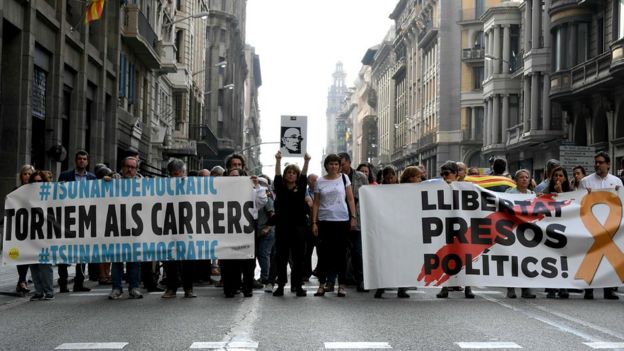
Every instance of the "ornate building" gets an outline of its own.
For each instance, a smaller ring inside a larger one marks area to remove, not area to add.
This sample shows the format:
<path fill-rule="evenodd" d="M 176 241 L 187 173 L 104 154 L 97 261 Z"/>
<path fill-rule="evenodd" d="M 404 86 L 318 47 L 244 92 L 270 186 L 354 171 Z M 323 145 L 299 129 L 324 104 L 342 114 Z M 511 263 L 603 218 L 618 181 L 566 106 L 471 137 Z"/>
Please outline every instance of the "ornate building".
<path fill-rule="evenodd" d="M 338 141 L 341 140 L 341 144 L 344 149 L 346 149 L 346 145 L 344 142 L 345 134 L 347 129 L 346 120 L 343 118 L 340 119 L 340 123 L 338 123 L 338 118 L 341 111 L 342 105 L 346 97 L 347 91 L 347 87 L 345 83 L 346 73 L 344 72 L 342 63 L 338 62 L 336 65 L 336 69 L 332 75 L 333 79 L 333 84 L 329 87 L 326 112 L 327 130 L 327 137 L 325 150 L 325 154 L 340 152 L 338 149 Z"/>

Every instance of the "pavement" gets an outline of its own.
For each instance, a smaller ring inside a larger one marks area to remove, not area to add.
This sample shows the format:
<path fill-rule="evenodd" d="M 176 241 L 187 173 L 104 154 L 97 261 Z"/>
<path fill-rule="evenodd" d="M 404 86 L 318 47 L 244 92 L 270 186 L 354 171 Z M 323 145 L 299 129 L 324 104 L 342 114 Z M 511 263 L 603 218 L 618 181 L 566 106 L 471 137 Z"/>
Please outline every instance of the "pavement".
<path fill-rule="evenodd" d="M 180 291 L 175 299 L 162 299 L 159 293 L 146 293 L 142 300 L 127 299 L 127 290 L 122 300 L 107 300 L 111 288 L 88 282 L 92 292 L 57 294 L 55 300 L 31 302 L 26 298 L 0 296 L 0 341 L 6 350 L 94 350 L 98 349 L 139 350 L 346 350 L 394 349 L 401 350 L 523 349 L 530 350 L 567 350 L 624 349 L 624 293 L 618 301 L 602 300 L 601 291 L 596 291 L 596 300 L 583 300 L 582 294 L 572 294 L 570 300 L 549 300 L 542 291 L 537 291 L 538 299 L 505 299 L 505 288 L 474 287 L 476 299 L 465 299 L 461 292 L 451 292 L 449 299 L 438 299 L 434 296 L 438 289 L 409 290 L 411 299 L 398 299 L 395 291 L 387 291 L 383 299 L 373 299 L 373 292 L 359 293 L 349 287 L 345 299 L 328 292 L 325 297 L 313 297 L 319 283 L 313 278 L 306 286 L 308 297 L 297 297 L 287 289 L 284 297 L 276 297 L 257 289 L 251 298 L 236 297 L 229 300 L 223 297 L 222 289 L 208 285 L 194 287 L 198 298 L 186 299 Z M 14 267 L 1 267 L 2 288 L 13 286 L 17 276 Z M 5 277 L 11 278 L 6 285 Z"/>

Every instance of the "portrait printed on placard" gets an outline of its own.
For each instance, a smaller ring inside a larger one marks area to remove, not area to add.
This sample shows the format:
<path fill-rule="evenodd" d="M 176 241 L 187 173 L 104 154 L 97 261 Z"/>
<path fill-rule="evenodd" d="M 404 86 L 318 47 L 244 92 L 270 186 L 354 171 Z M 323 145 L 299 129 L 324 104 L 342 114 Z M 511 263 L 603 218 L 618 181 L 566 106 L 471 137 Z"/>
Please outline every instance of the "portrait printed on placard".
<path fill-rule="evenodd" d="M 306 153 L 307 139 L 307 116 L 286 116 L 281 116 L 280 149 L 283 156 L 290 157 L 297 157 L 302 156 Z"/>

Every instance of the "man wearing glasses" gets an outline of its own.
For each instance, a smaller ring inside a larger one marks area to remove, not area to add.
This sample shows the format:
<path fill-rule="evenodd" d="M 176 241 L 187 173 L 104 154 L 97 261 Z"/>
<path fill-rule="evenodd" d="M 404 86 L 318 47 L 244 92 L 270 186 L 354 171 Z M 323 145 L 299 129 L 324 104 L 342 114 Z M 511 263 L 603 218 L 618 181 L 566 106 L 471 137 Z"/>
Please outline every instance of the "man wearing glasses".
<path fill-rule="evenodd" d="M 142 294 L 139 290 L 140 274 L 140 262 L 126 262 L 126 266 L 129 286 L 128 291 L 129 298 L 134 299 L 139 299 L 143 298 Z M 122 282 L 124 266 L 124 262 L 114 262 L 112 265 L 112 290 L 108 298 L 112 300 L 117 300 L 121 298 L 123 293 Z M 127 156 L 122 162 L 122 168 L 121 170 L 123 178 L 138 178 L 137 174 L 138 162 L 134 156 Z"/>
<path fill-rule="evenodd" d="M 283 127 L 282 130 L 281 151 L 286 155 L 299 155 L 302 153 L 301 144 L 303 140 L 301 133 L 300 128 L 296 127 Z"/>
<path fill-rule="evenodd" d="M 609 154 L 603 151 L 599 151 L 594 157 L 595 161 L 594 167 L 596 172 L 582 178 L 579 189 L 586 189 L 590 191 L 593 189 L 612 189 L 619 190 L 623 185 L 622 181 L 617 177 L 609 173 L 610 165 L 610 158 Z M 616 300 L 620 298 L 615 293 L 615 288 L 604 288 L 604 299 Z M 593 299 L 593 289 L 585 289 L 584 299 Z"/>

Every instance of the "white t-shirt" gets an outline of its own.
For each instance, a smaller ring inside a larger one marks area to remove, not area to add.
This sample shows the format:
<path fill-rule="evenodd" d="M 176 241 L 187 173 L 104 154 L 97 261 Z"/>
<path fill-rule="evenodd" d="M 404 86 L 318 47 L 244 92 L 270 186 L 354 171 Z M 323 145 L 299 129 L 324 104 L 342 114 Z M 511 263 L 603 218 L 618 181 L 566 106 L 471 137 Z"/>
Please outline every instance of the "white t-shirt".
<path fill-rule="evenodd" d="M 621 187 L 623 186 L 622 181 L 618 178 L 611 174 L 607 174 L 606 178 L 602 178 L 595 173 L 592 173 L 582 179 L 580 185 L 579 189 L 585 189 L 589 188 L 594 189 L 615 189 L 616 186 Z"/>
<path fill-rule="evenodd" d="M 318 178 L 315 193 L 320 193 L 320 203 L 318 215 L 318 221 L 346 221 L 350 220 L 346 199 L 345 183 L 343 181 L 343 176 L 346 181 L 346 186 L 350 186 L 351 184 L 349 177 L 341 175 L 341 176 L 335 179 L 331 180 L 321 177 Z"/>

